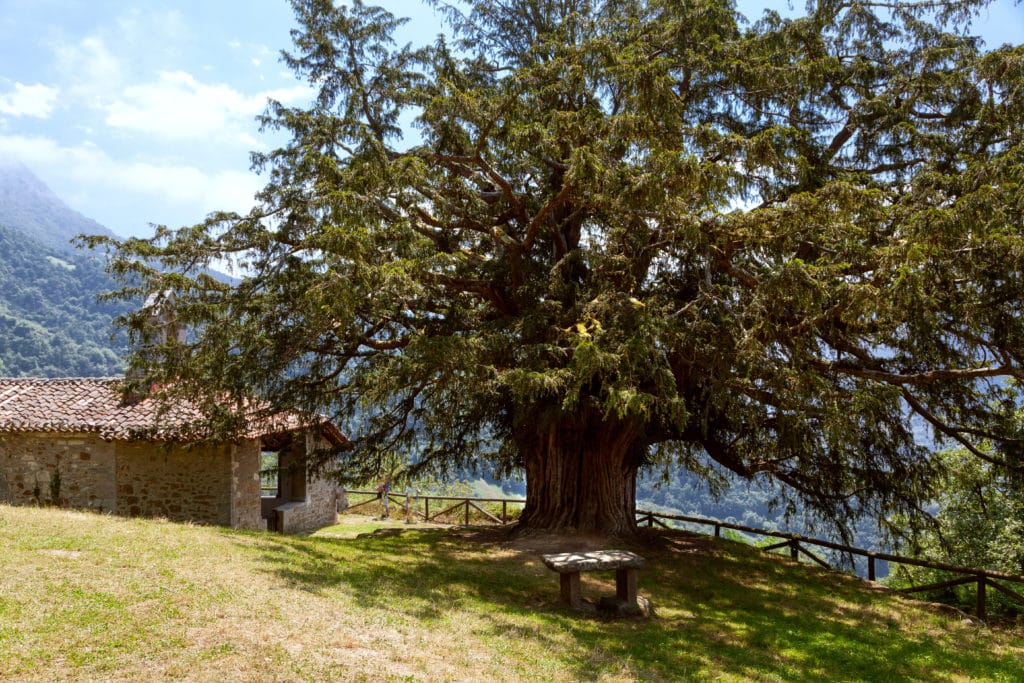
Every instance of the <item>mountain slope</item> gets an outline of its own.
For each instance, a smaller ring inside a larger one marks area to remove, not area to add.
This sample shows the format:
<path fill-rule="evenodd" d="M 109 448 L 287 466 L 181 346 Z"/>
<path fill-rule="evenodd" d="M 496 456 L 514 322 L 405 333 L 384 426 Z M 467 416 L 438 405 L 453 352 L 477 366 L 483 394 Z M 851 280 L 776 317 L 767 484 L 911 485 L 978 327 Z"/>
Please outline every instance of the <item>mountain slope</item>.
<path fill-rule="evenodd" d="M 112 320 L 128 308 L 123 302 L 99 303 L 96 295 L 115 289 L 115 283 L 104 270 L 102 258 L 96 254 L 76 249 L 66 241 L 80 232 L 111 234 L 106 229 L 69 208 L 23 166 L 0 165 L 0 376 L 106 376 L 120 373 L 126 344 L 123 336 L 112 338 Z"/>
<path fill-rule="evenodd" d="M 99 258 L 91 254 L 62 252 L 35 241 L 0 223 L 0 376 L 106 376 L 121 373 L 124 338 L 112 339 L 112 319 L 126 309 L 123 303 L 98 303 L 96 294 L 113 289 L 114 284 L 104 270 Z"/>
<path fill-rule="evenodd" d="M 72 252 L 76 249 L 69 243 L 70 239 L 79 234 L 97 234 L 114 235 L 107 228 L 75 211 L 62 201 L 37 177 L 23 165 L 0 159 L 0 224 L 15 229 L 39 243 L 61 252 Z"/>

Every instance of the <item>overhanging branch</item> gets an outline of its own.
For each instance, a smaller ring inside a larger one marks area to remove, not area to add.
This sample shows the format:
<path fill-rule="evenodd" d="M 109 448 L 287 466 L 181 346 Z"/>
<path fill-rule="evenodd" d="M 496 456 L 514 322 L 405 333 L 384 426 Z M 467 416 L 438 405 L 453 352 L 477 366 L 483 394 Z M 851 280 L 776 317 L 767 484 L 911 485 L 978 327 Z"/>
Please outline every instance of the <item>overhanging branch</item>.
<path fill-rule="evenodd" d="M 1024 466 L 1014 465 L 985 453 L 976 447 L 965 438 L 961 431 L 945 423 L 913 396 L 907 388 L 903 386 L 902 391 L 903 397 L 912 410 L 923 418 L 937 430 L 956 441 L 973 455 L 985 461 L 998 466 L 1018 470 L 1024 470 Z"/>

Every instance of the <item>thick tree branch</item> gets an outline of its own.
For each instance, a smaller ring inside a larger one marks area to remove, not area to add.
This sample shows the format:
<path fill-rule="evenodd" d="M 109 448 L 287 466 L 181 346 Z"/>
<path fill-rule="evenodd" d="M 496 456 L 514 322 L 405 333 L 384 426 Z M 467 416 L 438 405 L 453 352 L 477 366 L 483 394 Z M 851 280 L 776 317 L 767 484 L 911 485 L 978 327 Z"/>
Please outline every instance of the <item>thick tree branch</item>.
<path fill-rule="evenodd" d="M 902 393 L 903 397 L 912 410 L 923 418 L 940 432 L 953 439 L 973 455 L 985 461 L 998 466 L 1016 470 L 1024 471 L 1024 465 L 1014 465 L 990 455 L 979 449 L 966 439 L 960 431 L 946 424 L 933 413 L 922 403 L 915 398 L 907 388 L 903 386 Z"/>
<path fill-rule="evenodd" d="M 904 374 L 866 368 L 842 361 L 832 362 L 812 360 L 811 365 L 824 372 L 842 374 L 897 385 L 924 385 L 947 381 L 958 381 L 1000 377 L 1019 376 L 1020 372 L 1009 366 L 1002 366 L 971 369 L 958 369 L 938 370 L 916 373 Z"/>

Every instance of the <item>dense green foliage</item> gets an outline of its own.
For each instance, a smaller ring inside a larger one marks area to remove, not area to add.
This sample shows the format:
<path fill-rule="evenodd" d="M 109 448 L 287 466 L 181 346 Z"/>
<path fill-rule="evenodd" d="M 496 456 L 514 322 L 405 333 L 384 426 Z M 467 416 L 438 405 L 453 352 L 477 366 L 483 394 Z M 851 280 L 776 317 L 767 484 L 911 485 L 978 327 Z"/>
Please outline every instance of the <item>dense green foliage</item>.
<path fill-rule="evenodd" d="M 1007 471 L 975 457 L 962 448 L 936 454 L 947 465 L 937 502 L 936 526 L 930 528 L 904 550 L 935 560 L 961 566 L 985 568 L 1024 577 L 1024 475 L 1019 471 Z M 894 578 L 895 585 L 936 583 L 956 577 L 945 572 L 923 568 L 901 567 Z M 995 591 L 989 591 L 989 612 L 997 614 L 1024 614 L 1024 602 L 1013 600 Z M 972 585 L 946 589 L 936 597 L 971 610 L 975 602 L 976 589 Z M 1001 454 L 1003 458 L 1020 460 L 1020 451 Z M 1020 592 L 1021 586 L 1010 586 Z"/>
<path fill-rule="evenodd" d="M 371 469 L 397 451 L 444 468 L 487 456 L 503 470 L 525 470 L 529 497 L 525 526 L 630 531 L 638 468 L 669 472 L 677 465 L 715 480 L 720 467 L 746 479 L 778 481 L 784 499 L 801 502 L 841 525 L 859 513 L 914 515 L 933 495 L 941 467 L 913 437 L 910 414 L 984 459 L 976 440 L 1004 443 L 1019 437 L 1011 418 L 1016 389 L 998 378 L 1022 376 L 1024 273 L 1024 47 L 1005 46 L 986 54 L 968 32 L 974 3 L 809 3 L 805 16 L 788 20 L 770 12 L 750 24 L 723 0 L 470 0 L 461 12 L 441 2 L 453 35 L 424 48 L 396 47 L 390 37 L 400 20 L 358 1 L 342 8 L 327 0 L 293 0 L 298 23 L 285 63 L 317 89 L 307 108 L 271 104 L 262 123 L 291 135 L 287 145 L 254 158 L 269 179 L 257 206 L 246 216 L 224 214 L 182 231 L 161 230 L 149 241 L 112 242 L 115 272 L 143 278 L 128 294 L 174 290 L 173 314 L 199 331 L 197 339 L 163 359 L 151 352 L 135 358 L 152 376 L 198 398 L 253 391 L 273 403 L 370 418 L 350 425 L 354 464 Z M 235 288 L 189 273 L 218 259 L 238 259 L 249 276 Z M 145 336 L 146 314 L 129 321 L 134 334 Z"/>
<path fill-rule="evenodd" d="M 19 230 L 0 224 L 0 321 L 0 376 L 111 376 L 122 372 L 126 336 L 122 333 L 114 338 L 113 318 L 126 310 L 126 305 L 119 302 L 97 302 L 97 296 L 114 286 L 102 260 L 91 254 L 57 250 L 32 239 Z"/>

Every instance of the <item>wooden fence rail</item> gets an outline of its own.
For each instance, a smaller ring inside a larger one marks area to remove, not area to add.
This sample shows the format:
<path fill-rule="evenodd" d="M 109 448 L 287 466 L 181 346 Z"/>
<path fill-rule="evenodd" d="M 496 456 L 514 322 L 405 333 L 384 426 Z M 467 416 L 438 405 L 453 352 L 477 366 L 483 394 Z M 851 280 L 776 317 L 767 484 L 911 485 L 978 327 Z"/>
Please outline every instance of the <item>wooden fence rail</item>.
<path fill-rule="evenodd" d="M 762 548 L 765 552 L 788 547 L 791 559 L 797 560 L 802 554 L 823 567 L 834 569 L 824 559 L 807 549 L 805 545 L 818 546 L 865 557 L 868 563 L 868 580 L 876 581 L 876 560 L 892 563 L 930 568 L 962 575 L 952 580 L 901 589 L 896 591 L 907 594 L 937 590 L 972 583 L 976 583 L 976 614 L 983 622 L 986 618 L 986 589 L 991 587 L 1018 603 L 1024 606 L 1024 595 L 1003 585 L 999 581 L 1024 584 L 1024 577 L 991 570 L 954 565 L 946 563 L 867 550 L 838 543 L 791 533 L 773 531 L 710 519 L 637 510 L 638 523 L 652 527 L 656 524 L 665 528 L 673 528 L 661 520 L 673 520 L 714 527 L 714 537 L 719 538 L 723 528 L 785 540 Z"/>
<path fill-rule="evenodd" d="M 406 512 L 426 521 L 430 521 L 457 511 L 461 508 L 461 518 L 464 525 L 470 525 L 471 510 L 475 510 L 489 520 L 497 524 L 506 525 L 513 521 L 509 519 L 509 504 L 522 505 L 526 503 L 525 499 L 503 498 L 486 498 L 459 496 L 431 495 L 421 495 L 392 492 L 388 494 L 389 501 L 396 504 L 405 510 L 407 505 L 411 506 Z M 368 495 L 369 499 L 348 505 L 347 511 L 379 500 L 377 491 L 362 490 L 345 490 L 347 495 Z M 501 512 L 500 517 L 481 507 L 481 503 L 501 503 Z M 457 501 L 439 511 L 431 512 L 431 501 L 439 502 L 446 501 Z M 422 500 L 424 508 L 422 512 L 417 508 Z"/>
<path fill-rule="evenodd" d="M 972 583 L 976 584 L 976 614 L 983 622 L 986 618 L 986 594 L 988 588 L 992 588 L 1024 607 L 1024 595 L 1001 584 L 1005 582 L 1024 584 L 1024 577 L 991 570 L 954 565 L 941 562 L 867 550 L 834 542 L 791 533 L 774 531 L 706 518 L 636 510 L 637 523 L 672 529 L 667 520 L 713 527 L 715 537 L 720 539 L 722 528 L 782 539 L 780 542 L 763 547 L 764 551 L 787 549 L 791 558 L 798 561 L 802 556 L 825 568 L 834 569 L 825 559 L 810 550 L 808 546 L 816 546 L 867 558 L 868 580 L 876 581 L 876 561 L 936 569 L 961 575 L 954 579 L 921 586 L 913 586 L 896 591 L 907 594 L 938 590 Z M 429 522 L 442 516 L 458 513 L 463 524 L 469 525 L 473 509 L 491 522 L 502 525 L 509 525 L 508 504 L 523 505 L 527 501 L 516 498 L 485 498 L 388 492 L 388 500 L 403 510 L 410 520 L 414 516 Z M 366 490 L 346 490 L 347 495 L 366 495 L 369 499 L 348 504 L 347 511 L 380 500 L 378 492 Z M 500 517 L 480 506 L 489 503 L 502 503 Z M 441 504 L 442 509 L 431 512 L 431 501 Z M 420 500 L 423 504 L 423 511 L 419 511 Z"/>

